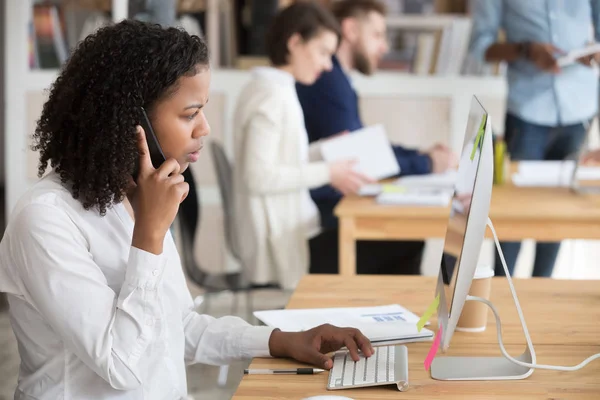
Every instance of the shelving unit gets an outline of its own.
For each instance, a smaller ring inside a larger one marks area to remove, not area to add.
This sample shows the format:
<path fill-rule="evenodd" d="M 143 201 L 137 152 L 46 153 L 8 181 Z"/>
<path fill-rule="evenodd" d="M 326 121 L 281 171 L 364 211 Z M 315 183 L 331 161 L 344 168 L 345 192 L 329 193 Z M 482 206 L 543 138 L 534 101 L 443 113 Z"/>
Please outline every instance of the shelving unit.
<path fill-rule="evenodd" d="M 28 128 L 27 98 L 29 94 L 42 92 L 48 88 L 57 76 L 59 70 L 49 69 L 30 69 L 28 60 L 29 52 L 29 23 L 34 0 L 6 0 L 6 22 L 4 30 L 6 57 L 5 80 L 6 86 L 5 150 L 6 180 L 6 210 L 7 216 L 19 197 L 31 185 L 31 180 L 28 176 L 26 168 L 30 142 Z M 128 0 L 112 0 L 114 21 L 118 21 L 127 17 Z"/>
<path fill-rule="evenodd" d="M 32 181 L 27 171 L 30 141 L 30 125 L 27 99 L 32 94 L 38 94 L 49 88 L 58 75 L 58 69 L 30 69 L 28 60 L 29 52 L 29 24 L 32 12 L 32 8 L 37 0 L 6 0 L 6 23 L 4 27 L 6 56 L 7 64 L 5 69 L 6 95 L 5 142 L 4 152 L 6 169 L 6 194 L 7 200 L 5 205 L 7 213 L 14 207 L 16 200 L 28 188 Z M 207 35 L 213 59 L 219 59 L 219 9 L 223 0 L 206 0 L 207 26 Z M 129 0 L 112 0 L 112 22 L 118 22 L 128 17 Z M 213 65 L 213 69 L 217 69 L 219 65 Z M 60 4 L 60 0 L 55 1 Z"/>

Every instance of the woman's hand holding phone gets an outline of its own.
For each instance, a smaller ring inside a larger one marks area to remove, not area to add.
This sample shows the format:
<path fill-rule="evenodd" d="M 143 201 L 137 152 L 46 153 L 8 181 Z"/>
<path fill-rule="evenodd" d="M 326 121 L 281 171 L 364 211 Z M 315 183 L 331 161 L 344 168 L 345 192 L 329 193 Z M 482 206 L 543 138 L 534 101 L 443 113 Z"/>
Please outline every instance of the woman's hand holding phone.
<path fill-rule="evenodd" d="M 175 218 L 180 204 L 187 197 L 189 186 L 180 172 L 180 165 L 175 159 L 169 158 L 157 169 L 153 167 L 144 130 L 138 125 L 137 129 L 140 158 L 139 174 L 137 180 L 137 189 L 132 204 L 135 216 L 135 224 L 132 243 L 134 247 L 156 254 L 162 254 L 164 237 Z"/>

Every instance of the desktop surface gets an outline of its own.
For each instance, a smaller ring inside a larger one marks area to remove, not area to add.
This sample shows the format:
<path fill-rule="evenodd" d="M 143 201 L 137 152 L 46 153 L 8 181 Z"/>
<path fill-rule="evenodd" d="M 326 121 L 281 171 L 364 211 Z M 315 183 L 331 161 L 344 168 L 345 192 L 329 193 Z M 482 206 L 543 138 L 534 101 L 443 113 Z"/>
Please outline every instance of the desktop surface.
<path fill-rule="evenodd" d="M 508 182 L 503 185 L 494 186 L 493 190 L 489 215 L 494 224 L 500 240 L 513 240 L 534 239 L 540 241 L 560 241 L 566 239 L 581 239 L 600 240 L 600 194 L 578 194 L 568 188 L 518 187 Z M 345 196 L 335 209 L 335 214 L 339 217 L 340 253 L 340 274 L 350 276 L 356 274 L 356 240 L 420 240 L 445 237 L 450 207 L 385 205 L 377 203 L 374 197 Z M 514 163 L 511 169 L 516 170 L 518 163 Z M 487 230 L 486 237 L 491 238 L 490 230 Z"/>
<path fill-rule="evenodd" d="M 520 240 L 525 238 L 564 239 L 572 238 L 587 239 L 600 239 L 600 194 L 578 194 L 567 188 L 517 187 L 510 183 L 493 187 L 490 216 L 496 227 L 500 239 L 511 239 Z M 360 222 L 377 228 L 377 218 L 403 218 L 408 224 L 412 221 L 426 224 L 422 228 L 410 226 L 412 233 L 406 232 L 407 239 L 421 239 L 433 237 L 444 238 L 450 207 L 442 207 L 387 205 L 378 204 L 373 197 L 346 196 L 340 203 L 335 210 L 337 216 L 341 218 L 359 218 Z M 545 232 L 546 227 L 552 224 L 577 225 L 585 230 L 569 229 L 565 232 Z M 388 225 L 395 224 L 389 221 Z"/>
<path fill-rule="evenodd" d="M 283 376 L 245 376 L 233 399 L 241 400 L 276 399 L 299 399 L 319 395 L 342 395 L 358 400 L 399 399 L 428 399 L 442 397 L 446 399 L 484 399 L 488 398 L 519 399 L 600 399 L 600 361 L 595 361 L 577 372 L 536 371 L 527 379 L 520 381 L 488 382 L 450 382 L 433 380 L 422 364 L 432 342 L 407 344 L 409 363 L 409 390 L 400 393 L 394 385 L 375 388 L 352 389 L 332 392 L 326 390 L 328 374 Z M 534 344 L 539 364 L 575 365 L 590 355 L 600 352 L 600 341 L 597 332 L 600 327 L 600 281 L 572 281 L 535 278 L 525 280 L 515 279 L 515 285 Z M 395 276 L 362 276 L 354 277 L 309 275 L 302 280 L 289 303 L 288 308 L 302 308 L 368 306 L 397 303 L 420 315 L 426 310 L 433 298 L 436 282 L 435 277 Z M 502 278 L 494 278 L 491 299 L 501 312 L 505 344 L 510 354 L 519 355 L 525 347 L 525 341 L 506 280 Z M 480 333 L 456 332 L 447 355 L 486 356 L 500 356 L 493 317 L 489 317 L 487 331 Z M 254 359 L 251 368 L 299 367 L 294 361 L 277 359 Z M 434 318 L 431 327 L 437 326 Z"/>

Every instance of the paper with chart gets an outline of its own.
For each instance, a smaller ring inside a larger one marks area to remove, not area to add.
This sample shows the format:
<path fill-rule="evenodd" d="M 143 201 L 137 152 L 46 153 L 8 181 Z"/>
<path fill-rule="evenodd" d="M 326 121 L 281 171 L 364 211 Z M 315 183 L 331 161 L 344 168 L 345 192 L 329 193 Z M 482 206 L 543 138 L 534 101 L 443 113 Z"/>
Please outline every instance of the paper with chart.
<path fill-rule="evenodd" d="M 374 307 L 344 308 L 305 309 L 257 311 L 253 315 L 268 326 L 275 327 L 285 331 L 299 332 L 327 323 L 342 327 L 353 327 L 359 329 L 373 342 L 382 343 L 394 343 L 432 340 L 433 332 L 427 329 L 417 330 L 416 324 L 419 320 L 418 316 L 401 306 L 396 304 Z"/>
<path fill-rule="evenodd" d="M 595 54 L 600 52 L 600 43 L 594 43 L 594 44 L 578 49 L 572 51 L 564 55 L 557 59 L 558 66 L 563 67 L 575 63 L 580 58 Z"/>
<path fill-rule="evenodd" d="M 324 160 L 329 162 L 341 160 L 352 159 L 357 160 L 356 170 L 374 179 L 383 179 L 396 175 L 400 173 L 400 168 L 385 130 L 382 125 L 375 125 L 352 132 L 348 134 L 325 140 L 321 146 L 321 152 Z"/>

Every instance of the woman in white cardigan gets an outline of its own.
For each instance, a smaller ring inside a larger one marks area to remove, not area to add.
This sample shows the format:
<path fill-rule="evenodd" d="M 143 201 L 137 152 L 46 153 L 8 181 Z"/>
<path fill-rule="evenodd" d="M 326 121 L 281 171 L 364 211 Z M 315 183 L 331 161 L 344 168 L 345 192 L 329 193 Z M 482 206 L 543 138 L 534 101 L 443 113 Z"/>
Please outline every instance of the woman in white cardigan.
<path fill-rule="evenodd" d="M 235 116 L 235 138 L 236 142 L 234 183 L 235 189 L 236 215 L 244 265 L 247 269 L 249 279 L 255 284 L 278 284 L 287 289 L 293 288 L 309 268 L 308 240 L 321 232 L 318 209 L 310 197 L 309 190 L 329 183 L 345 194 L 355 192 L 370 179 L 353 170 L 353 160 L 327 163 L 320 158 L 319 143 L 309 144 L 301 107 L 296 94 L 295 83 L 313 84 L 321 73 L 332 68 L 331 58 L 337 48 L 340 36 L 338 23 L 327 10 L 312 2 L 299 2 L 280 12 L 275 18 L 267 39 L 267 46 L 272 67 L 257 68 L 253 72 L 251 81 L 240 94 Z"/>

